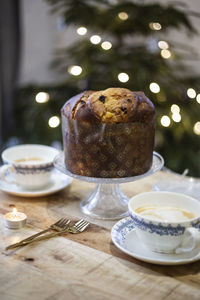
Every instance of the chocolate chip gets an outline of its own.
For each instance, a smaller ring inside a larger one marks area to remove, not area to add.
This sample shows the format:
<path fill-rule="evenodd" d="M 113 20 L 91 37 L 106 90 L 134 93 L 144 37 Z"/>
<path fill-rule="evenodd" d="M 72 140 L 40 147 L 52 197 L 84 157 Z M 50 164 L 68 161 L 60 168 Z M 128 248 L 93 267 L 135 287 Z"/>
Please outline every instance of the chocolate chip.
<path fill-rule="evenodd" d="M 102 95 L 99 97 L 99 101 L 102 101 L 100 102 L 105 103 L 105 99 L 106 97 Z"/>
<path fill-rule="evenodd" d="M 128 102 L 131 102 L 131 99 L 127 99 Z"/>
<path fill-rule="evenodd" d="M 85 101 L 81 100 L 81 104 L 85 104 Z"/>
<path fill-rule="evenodd" d="M 127 114 L 127 108 L 123 107 L 121 107 L 121 111 L 122 111 L 125 113 L 123 114 Z"/>

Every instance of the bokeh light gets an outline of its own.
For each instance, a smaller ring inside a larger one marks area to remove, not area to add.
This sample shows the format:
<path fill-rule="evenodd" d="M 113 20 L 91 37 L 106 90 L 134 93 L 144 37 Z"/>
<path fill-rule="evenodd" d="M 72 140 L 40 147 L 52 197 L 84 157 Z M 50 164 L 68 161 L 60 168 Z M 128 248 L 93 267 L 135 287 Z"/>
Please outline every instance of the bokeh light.
<path fill-rule="evenodd" d="M 149 25 L 150 29 L 155 30 L 161 30 L 162 28 L 161 24 L 157 22 L 153 22 L 149 23 Z"/>
<path fill-rule="evenodd" d="M 77 65 L 72 65 L 74 66 L 70 66 L 68 69 L 68 72 L 72 75 L 77 76 L 81 74 L 82 72 L 82 68 L 81 67 Z"/>
<path fill-rule="evenodd" d="M 159 40 L 158 45 L 159 48 L 165 50 L 163 49 L 168 49 L 169 48 L 169 44 L 165 41 L 160 41 Z"/>
<path fill-rule="evenodd" d="M 161 50 L 161 56 L 165 59 L 169 59 L 171 57 L 171 53 L 168 49 L 165 49 Z"/>
<path fill-rule="evenodd" d="M 128 19 L 128 14 L 125 12 L 120 12 L 119 14 L 118 12 L 118 17 L 122 20 L 124 21 Z"/>
<path fill-rule="evenodd" d="M 198 94 L 196 98 L 196 100 L 200 105 L 200 94 Z"/>
<path fill-rule="evenodd" d="M 112 44 L 108 41 L 104 41 L 101 45 L 101 46 L 104 50 L 108 50 L 112 48 Z"/>
<path fill-rule="evenodd" d="M 85 27 L 80 27 L 77 29 L 77 33 L 80 35 L 85 35 L 87 32 L 87 28 Z"/>
<path fill-rule="evenodd" d="M 178 122 L 177 123 L 181 121 L 181 115 L 178 113 L 176 112 L 172 114 L 172 118 L 174 122 Z"/>
<path fill-rule="evenodd" d="M 58 116 L 52 116 L 49 120 L 48 122 L 49 126 L 49 127 L 54 128 L 58 127 L 60 123 L 60 120 Z"/>
<path fill-rule="evenodd" d="M 49 94 L 45 92 L 41 92 L 37 93 L 37 94 L 35 98 L 36 102 L 39 103 L 45 103 L 49 101 Z"/>
<path fill-rule="evenodd" d="M 180 107 L 178 105 L 174 104 L 171 106 L 171 112 L 174 113 L 180 113 Z"/>
<path fill-rule="evenodd" d="M 129 79 L 129 75 L 126 73 L 122 73 L 124 72 L 118 74 L 118 79 L 119 81 L 124 83 L 128 81 Z"/>
<path fill-rule="evenodd" d="M 149 87 L 151 91 L 151 92 L 155 93 L 159 93 L 160 91 L 160 87 L 157 83 L 153 82 L 151 83 L 150 83 Z"/>
<path fill-rule="evenodd" d="M 187 91 L 187 93 L 188 97 L 192 99 L 196 97 L 196 92 L 193 88 L 189 88 Z"/>
<path fill-rule="evenodd" d="M 170 118 L 166 115 L 162 116 L 162 117 L 160 121 L 162 126 L 167 127 L 169 126 L 171 122 Z"/>
<path fill-rule="evenodd" d="M 196 122 L 194 125 L 193 130 L 195 134 L 200 135 L 200 122 Z"/>
<path fill-rule="evenodd" d="M 90 37 L 90 41 L 92 44 L 96 44 L 95 45 L 100 43 L 101 41 L 101 37 L 98 35 L 94 35 Z"/>

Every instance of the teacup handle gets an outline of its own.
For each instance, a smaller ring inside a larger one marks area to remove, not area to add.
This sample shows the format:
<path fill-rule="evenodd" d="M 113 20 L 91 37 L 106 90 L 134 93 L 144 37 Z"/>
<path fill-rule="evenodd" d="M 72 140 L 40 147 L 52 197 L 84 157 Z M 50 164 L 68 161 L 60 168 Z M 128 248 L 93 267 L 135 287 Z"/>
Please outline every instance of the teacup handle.
<path fill-rule="evenodd" d="M 9 173 L 12 173 L 14 170 L 13 166 L 10 164 L 6 164 L 5 166 L 4 164 L 1 168 L 0 175 L 1 180 L 9 184 L 15 184 L 17 183 L 13 180 L 8 180 L 6 177 L 6 172 L 9 171 Z"/>
<path fill-rule="evenodd" d="M 179 247 L 180 248 L 176 248 L 175 253 L 177 254 L 186 253 L 191 251 L 195 248 L 199 248 L 200 246 L 200 230 L 196 228 L 192 227 L 190 227 L 185 230 L 183 240 Z"/>

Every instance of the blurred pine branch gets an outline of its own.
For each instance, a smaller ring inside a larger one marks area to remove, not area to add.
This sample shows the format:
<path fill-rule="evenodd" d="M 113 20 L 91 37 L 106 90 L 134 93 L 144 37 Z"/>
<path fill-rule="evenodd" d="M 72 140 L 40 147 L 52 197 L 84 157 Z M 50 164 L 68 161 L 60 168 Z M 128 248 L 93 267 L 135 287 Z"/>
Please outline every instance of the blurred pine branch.
<path fill-rule="evenodd" d="M 194 16 L 199 17 L 198 13 L 190 11 L 186 5 L 180 1 L 172 1 L 168 4 L 152 3 L 144 1 L 74 0 L 46 0 L 51 6 L 51 11 L 62 16 L 67 26 L 77 27 L 84 26 L 88 31 L 87 37 L 81 37 L 69 47 L 65 49 L 55 49 L 55 54 L 52 60 L 52 67 L 63 73 L 72 65 L 80 65 L 83 72 L 78 76 L 68 75 L 65 82 L 58 86 L 42 86 L 38 87 L 32 86 L 26 87 L 20 91 L 18 102 L 19 125 L 15 132 L 26 142 L 34 142 L 49 143 L 55 140 L 61 140 L 61 126 L 52 129 L 48 125 L 48 119 L 53 115 L 60 115 L 60 109 L 66 100 L 75 94 L 85 89 L 99 90 L 115 86 L 124 87 L 134 90 L 142 90 L 154 102 L 157 113 L 156 148 L 164 157 L 167 167 L 178 172 L 183 172 L 187 167 L 190 171 L 190 175 L 200 176 L 200 135 L 195 134 L 193 130 L 194 124 L 200 120 L 200 104 L 194 99 L 187 98 L 187 90 L 191 87 L 200 93 L 200 76 L 194 75 L 192 70 L 185 65 L 186 60 L 199 59 L 196 53 L 190 46 L 190 37 L 199 34 L 191 21 Z M 106 40 L 112 42 L 112 48 L 106 51 L 102 49 L 101 44 L 95 45 L 90 42 L 89 36 L 96 34 L 102 36 L 102 42 Z M 187 43 L 177 41 L 173 39 L 167 39 L 170 30 L 177 30 L 185 34 Z M 42 90 L 50 94 L 50 102 L 39 104 L 34 101 L 36 94 Z M 164 59 L 157 43 L 162 40 L 168 43 L 171 56 L 169 59 Z M 176 104 L 180 107 L 181 121 L 177 122 L 172 121 L 171 105 Z M 160 87 L 160 93 L 152 93 L 149 88 L 150 82 L 156 82 Z M 169 127 L 162 126 L 160 120 L 163 115 L 170 117 L 171 123 Z M 121 71 L 128 74 L 129 80 L 123 83 L 118 80 L 118 75 Z M 150 24 L 154 22 L 161 24 L 161 30 L 152 30 Z M 129 17 L 125 20 L 121 20 L 117 14 L 124 11 Z"/>

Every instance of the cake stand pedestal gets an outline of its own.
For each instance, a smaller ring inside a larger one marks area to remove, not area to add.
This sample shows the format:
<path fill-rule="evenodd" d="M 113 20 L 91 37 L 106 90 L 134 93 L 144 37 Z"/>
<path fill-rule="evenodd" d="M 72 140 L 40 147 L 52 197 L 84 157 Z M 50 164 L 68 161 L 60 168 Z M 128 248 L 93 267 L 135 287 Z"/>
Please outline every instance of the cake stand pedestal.
<path fill-rule="evenodd" d="M 100 178 L 88 177 L 74 174 L 67 170 L 64 161 L 64 154 L 60 153 L 54 160 L 54 166 L 60 171 L 67 175 L 75 178 L 81 180 L 93 183 L 97 183 L 97 186 L 88 199 L 81 201 L 80 206 L 83 213 L 91 217 L 99 219 L 110 220 L 119 219 L 124 217 L 128 215 L 128 204 L 129 198 L 123 194 L 120 188 L 119 184 L 128 182 L 132 182 L 143 178 L 151 175 L 160 170 L 164 166 L 164 161 L 161 155 L 154 151 L 152 165 L 149 171 L 144 174 L 136 176 L 131 177 L 117 178 Z"/>

